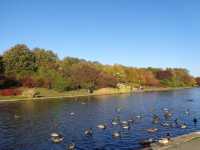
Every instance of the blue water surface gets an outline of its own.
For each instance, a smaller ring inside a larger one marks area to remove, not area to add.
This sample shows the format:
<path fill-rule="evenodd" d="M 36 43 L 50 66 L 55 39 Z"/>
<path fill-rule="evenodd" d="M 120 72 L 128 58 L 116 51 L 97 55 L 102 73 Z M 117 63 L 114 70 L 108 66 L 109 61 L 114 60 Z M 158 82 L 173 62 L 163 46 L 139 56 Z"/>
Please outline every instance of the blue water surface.
<path fill-rule="evenodd" d="M 139 145 L 139 141 L 150 138 L 159 138 L 165 136 L 168 132 L 172 136 L 176 136 L 199 130 L 200 128 L 200 88 L 194 88 L 192 89 L 188 89 L 173 91 L 155 92 L 128 94 L 109 96 L 102 96 L 66 99 L 52 100 L 26 101 L 0 103 L 0 150 L 66 150 L 69 143 L 74 142 L 77 150 L 88 150 L 92 149 L 101 150 L 116 150 L 139 149 L 143 148 Z M 163 115 L 163 108 L 168 108 L 173 114 L 172 118 L 167 122 L 171 122 L 176 118 L 187 124 L 188 128 L 184 129 L 163 127 L 159 124 L 154 126 L 152 123 L 152 115 L 156 114 L 161 117 L 161 122 L 166 122 L 166 121 Z M 138 115 L 142 116 L 142 120 L 136 120 L 129 130 L 122 129 L 119 125 L 114 127 L 111 124 L 111 120 L 118 114 L 122 120 L 127 120 L 131 118 L 135 118 Z M 64 136 L 64 140 L 59 144 L 52 143 L 50 136 L 51 132 L 56 132 L 60 133 Z M 84 128 L 93 128 L 93 137 L 86 137 L 84 134 Z M 121 138 L 117 139 L 112 139 L 112 133 L 115 131 L 121 131 Z M 97 124 L 107 123 L 108 127 L 107 129 L 103 130 L 96 128 Z M 149 133 L 145 130 L 153 127 L 159 129 L 158 132 L 153 133 Z M 195 116 L 199 121 L 196 126 L 195 126 L 192 120 Z M 120 113 L 115 112 L 117 107 L 121 109 Z M 189 115 L 184 112 L 189 109 L 190 113 Z M 69 114 L 74 111 L 74 116 Z M 191 98 L 194 101 L 190 101 Z"/>

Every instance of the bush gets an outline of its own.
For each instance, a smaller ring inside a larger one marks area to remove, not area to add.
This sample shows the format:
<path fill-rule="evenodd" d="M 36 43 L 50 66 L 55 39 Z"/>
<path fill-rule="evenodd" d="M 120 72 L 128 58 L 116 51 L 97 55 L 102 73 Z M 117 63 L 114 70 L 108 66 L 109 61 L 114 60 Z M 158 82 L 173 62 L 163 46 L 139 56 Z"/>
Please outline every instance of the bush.
<path fill-rule="evenodd" d="M 5 77 L 4 75 L 0 75 L 0 89 L 9 89 L 14 87 L 18 87 L 20 85 L 19 81 L 12 77 Z"/>
<path fill-rule="evenodd" d="M 23 87 L 25 87 L 32 88 L 36 86 L 36 84 L 34 80 L 33 81 L 32 77 L 26 77 L 20 80 L 20 81 Z"/>
<path fill-rule="evenodd" d="M 3 96 L 14 96 L 21 95 L 21 91 L 17 89 L 4 89 L 0 91 L 0 95 Z"/>

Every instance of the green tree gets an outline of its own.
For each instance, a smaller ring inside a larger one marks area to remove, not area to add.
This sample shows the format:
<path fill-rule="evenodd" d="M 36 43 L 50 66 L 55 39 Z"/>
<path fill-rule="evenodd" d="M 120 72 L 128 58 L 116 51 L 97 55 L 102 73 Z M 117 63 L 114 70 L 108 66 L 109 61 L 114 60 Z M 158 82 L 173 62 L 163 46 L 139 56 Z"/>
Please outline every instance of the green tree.
<path fill-rule="evenodd" d="M 4 69 L 3 58 L 4 57 L 0 56 L 0 74 L 1 76 L 4 72 Z"/>
<path fill-rule="evenodd" d="M 34 56 L 27 46 L 22 44 L 18 44 L 11 48 L 3 54 L 3 61 L 5 64 L 5 73 L 8 75 L 15 75 L 15 74 L 20 76 L 24 74 L 30 74 L 32 72 L 36 71 L 35 58 Z"/>
<path fill-rule="evenodd" d="M 41 67 L 42 65 L 42 67 L 51 68 L 56 68 L 56 62 L 59 60 L 57 55 L 50 50 L 41 49 L 39 48 L 35 48 L 34 50 L 33 48 L 33 53 L 35 57 L 35 62 L 37 66 L 37 67 Z"/>

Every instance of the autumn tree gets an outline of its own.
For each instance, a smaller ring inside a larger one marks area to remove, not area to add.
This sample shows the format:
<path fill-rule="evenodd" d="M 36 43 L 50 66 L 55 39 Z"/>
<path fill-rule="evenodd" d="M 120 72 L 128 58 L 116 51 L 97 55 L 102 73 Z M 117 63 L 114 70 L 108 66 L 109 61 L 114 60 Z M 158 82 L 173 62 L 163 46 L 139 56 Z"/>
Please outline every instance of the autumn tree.
<path fill-rule="evenodd" d="M 200 77 L 196 77 L 195 80 L 198 86 L 200 86 Z"/>
<path fill-rule="evenodd" d="M 82 88 L 89 89 L 91 93 L 92 91 L 93 93 L 93 91 L 96 87 L 98 78 L 100 73 L 95 67 L 88 63 L 81 63 L 73 65 L 71 72 L 71 76 L 73 84 L 74 84 L 75 88 Z"/>

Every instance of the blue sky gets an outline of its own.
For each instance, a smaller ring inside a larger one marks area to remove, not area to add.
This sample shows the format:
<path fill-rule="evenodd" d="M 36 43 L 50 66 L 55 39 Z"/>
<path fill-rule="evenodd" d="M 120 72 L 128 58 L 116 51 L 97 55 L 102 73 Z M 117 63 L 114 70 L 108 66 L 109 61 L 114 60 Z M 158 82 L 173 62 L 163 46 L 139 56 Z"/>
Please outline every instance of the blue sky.
<path fill-rule="evenodd" d="M 78 57 L 90 60 L 96 60 L 105 64 L 112 64 L 116 63 L 130 66 L 143 67 L 183 67 L 188 68 L 191 73 L 196 76 L 200 76 L 200 65 L 199 61 L 200 53 L 200 1 L 196 0 L 0 0 L 0 54 L 10 47 L 18 43 L 22 43 L 26 44 L 31 48 L 38 47 L 50 49 L 57 53 L 60 58 L 67 56 Z"/>

